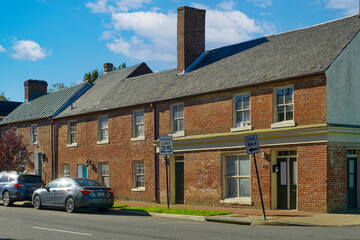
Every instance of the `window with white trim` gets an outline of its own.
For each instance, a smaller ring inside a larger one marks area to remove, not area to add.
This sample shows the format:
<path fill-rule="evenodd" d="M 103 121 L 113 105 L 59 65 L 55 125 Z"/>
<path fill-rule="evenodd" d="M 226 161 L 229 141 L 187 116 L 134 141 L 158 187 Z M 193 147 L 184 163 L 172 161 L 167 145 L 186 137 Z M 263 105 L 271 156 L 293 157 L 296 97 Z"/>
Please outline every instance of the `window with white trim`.
<path fill-rule="evenodd" d="M 183 132 L 184 130 L 184 104 L 182 103 L 180 104 L 176 104 L 172 105 L 171 112 L 172 115 L 171 118 L 172 133 L 176 133 Z"/>
<path fill-rule="evenodd" d="M 242 94 L 244 95 L 239 95 L 235 96 L 234 101 L 234 126 L 235 128 L 249 126 L 250 124 L 250 94 Z"/>
<path fill-rule="evenodd" d="M 251 185 L 250 166 L 250 160 L 248 155 L 233 155 L 229 156 L 225 156 L 223 165 L 224 167 L 224 198 L 227 199 L 246 198 L 250 198 L 251 192 L 250 183 Z"/>
<path fill-rule="evenodd" d="M 109 164 L 107 163 L 100 163 L 99 165 L 100 171 L 99 178 L 101 179 L 99 179 L 101 183 L 108 187 L 109 187 Z"/>
<path fill-rule="evenodd" d="M 70 177 L 70 164 L 62 164 L 62 177 Z"/>
<path fill-rule="evenodd" d="M 138 110 L 133 112 L 133 137 L 135 138 L 139 138 L 144 137 L 144 110 Z"/>
<path fill-rule="evenodd" d="M 133 164 L 133 188 L 144 188 L 145 186 L 145 174 L 144 165 L 144 161 L 134 161 Z"/>
<path fill-rule="evenodd" d="M 37 126 L 38 125 L 35 124 L 31 125 L 31 144 L 37 144 Z"/>
<path fill-rule="evenodd" d="M 77 125 L 76 121 L 70 121 L 68 125 L 68 134 L 69 138 L 68 143 L 71 144 L 76 144 L 77 142 Z"/>
<path fill-rule="evenodd" d="M 98 140 L 101 141 L 107 141 L 108 139 L 108 116 L 106 115 L 102 116 L 100 116 L 98 120 L 98 132 L 99 136 Z"/>
<path fill-rule="evenodd" d="M 275 122 L 277 122 L 290 121 L 294 119 L 293 106 L 293 87 L 288 87 L 286 88 L 282 88 L 276 89 L 275 94 L 275 110 L 274 108 L 275 114 Z"/>

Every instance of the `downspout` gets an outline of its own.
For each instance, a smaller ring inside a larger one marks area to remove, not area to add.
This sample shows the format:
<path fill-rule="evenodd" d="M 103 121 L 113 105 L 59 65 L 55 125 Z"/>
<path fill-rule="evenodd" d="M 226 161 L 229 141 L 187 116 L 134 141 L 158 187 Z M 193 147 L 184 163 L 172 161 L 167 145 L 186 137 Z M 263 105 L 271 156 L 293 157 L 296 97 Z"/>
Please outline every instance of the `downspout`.
<path fill-rule="evenodd" d="M 157 160 L 156 147 L 155 145 L 153 149 L 154 169 L 154 198 L 153 202 L 159 202 L 158 197 L 158 177 Z M 157 135 L 158 130 L 157 127 L 157 119 L 156 114 L 157 116 L 156 109 L 153 103 L 150 104 L 150 105 L 153 111 L 153 139 L 156 140 L 157 140 L 158 136 Z"/>
<path fill-rule="evenodd" d="M 54 134 L 54 122 L 52 118 L 51 123 L 51 151 L 52 167 L 52 180 L 56 179 L 55 178 L 55 157 L 54 155 L 55 151 Z"/>

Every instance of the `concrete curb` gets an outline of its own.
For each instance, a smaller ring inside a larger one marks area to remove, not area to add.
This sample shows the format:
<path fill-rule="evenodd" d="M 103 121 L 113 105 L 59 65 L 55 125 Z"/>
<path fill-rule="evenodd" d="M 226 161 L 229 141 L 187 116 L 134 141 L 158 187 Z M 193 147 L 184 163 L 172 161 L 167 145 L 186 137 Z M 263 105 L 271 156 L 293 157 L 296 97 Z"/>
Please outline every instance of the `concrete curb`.
<path fill-rule="evenodd" d="M 246 225 L 252 225 L 254 221 L 250 220 L 238 219 L 233 219 L 217 217 L 205 217 L 205 220 L 211 222 L 227 223 L 231 224 Z"/>

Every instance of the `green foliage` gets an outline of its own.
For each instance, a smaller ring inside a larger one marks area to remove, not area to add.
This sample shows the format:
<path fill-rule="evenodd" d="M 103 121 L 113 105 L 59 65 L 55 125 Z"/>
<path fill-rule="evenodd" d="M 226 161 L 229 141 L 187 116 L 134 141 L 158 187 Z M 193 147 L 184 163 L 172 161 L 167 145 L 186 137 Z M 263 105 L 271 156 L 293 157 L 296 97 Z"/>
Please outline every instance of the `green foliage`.
<path fill-rule="evenodd" d="M 211 216 L 222 215 L 231 214 L 231 212 L 220 211 L 212 210 L 208 210 L 190 209 L 172 208 L 168 209 L 165 207 L 154 206 L 150 207 L 130 207 L 125 204 L 115 204 L 114 203 L 113 208 L 120 208 L 124 210 L 140 211 L 149 212 L 160 213 L 177 214 L 186 215 L 207 216 Z"/>
<path fill-rule="evenodd" d="M 122 65 L 121 63 L 117 69 L 114 65 L 113 70 L 126 68 L 126 63 L 122 63 Z"/>
<path fill-rule="evenodd" d="M 83 80 L 84 82 L 88 81 L 88 82 L 92 83 L 99 77 L 99 73 L 98 69 L 94 69 L 96 70 L 93 70 L 90 72 L 84 74 Z"/>
<path fill-rule="evenodd" d="M 6 97 L 5 98 L 5 93 L 3 92 L 1 93 L 0 94 L 0 101 L 8 101 L 11 99 Z"/>
<path fill-rule="evenodd" d="M 63 89 L 67 87 L 64 83 L 56 83 L 55 85 L 54 83 L 50 89 L 48 89 L 48 93 L 49 93 Z"/>

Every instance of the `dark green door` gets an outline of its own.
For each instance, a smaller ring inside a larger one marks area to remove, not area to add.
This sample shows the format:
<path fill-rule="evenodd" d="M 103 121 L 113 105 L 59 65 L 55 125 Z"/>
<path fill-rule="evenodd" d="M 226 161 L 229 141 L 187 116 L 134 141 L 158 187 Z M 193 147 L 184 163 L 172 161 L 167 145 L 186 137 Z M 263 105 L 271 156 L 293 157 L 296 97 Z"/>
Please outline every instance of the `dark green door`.
<path fill-rule="evenodd" d="M 290 209 L 296 209 L 297 201 L 297 163 L 296 158 L 290 158 L 289 160 L 290 170 L 289 168 L 290 176 L 289 182 L 290 184 Z"/>
<path fill-rule="evenodd" d="M 278 209 L 287 209 L 287 190 L 288 186 L 287 165 L 287 158 L 280 158 L 278 159 L 278 163 L 279 169 L 278 176 L 277 180 L 278 180 L 277 199 L 277 205 Z"/>
<path fill-rule="evenodd" d="M 184 202 L 184 162 L 176 162 L 175 160 L 175 202 L 179 204 L 183 204 Z"/>
<path fill-rule="evenodd" d="M 355 157 L 348 157 L 347 161 L 348 163 L 348 188 L 347 192 L 348 198 L 348 209 L 356 208 L 357 206 L 357 193 L 356 174 L 357 176 L 356 171 L 357 165 L 356 167 L 357 158 Z"/>

